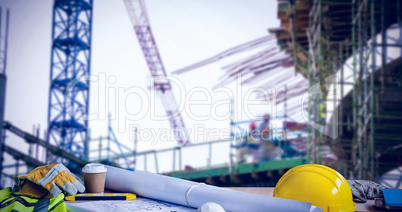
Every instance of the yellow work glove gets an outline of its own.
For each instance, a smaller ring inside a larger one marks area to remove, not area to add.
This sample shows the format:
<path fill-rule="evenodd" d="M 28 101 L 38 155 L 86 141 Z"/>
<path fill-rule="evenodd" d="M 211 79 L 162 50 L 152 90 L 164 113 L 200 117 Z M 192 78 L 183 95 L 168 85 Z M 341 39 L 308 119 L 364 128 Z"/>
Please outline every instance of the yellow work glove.
<path fill-rule="evenodd" d="M 25 179 L 42 186 L 54 197 L 57 197 L 63 190 L 71 195 L 75 195 L 78 192 L 84 192 L 85 188 L 82 183 L 79 179 L 75 178 L 75 175 L 70 172 L 63 164 L 59 163 L 49 164 L 50 165 L 41 166 L 36 168 L 26 175 L 18 176 L 17 179 Z"/>

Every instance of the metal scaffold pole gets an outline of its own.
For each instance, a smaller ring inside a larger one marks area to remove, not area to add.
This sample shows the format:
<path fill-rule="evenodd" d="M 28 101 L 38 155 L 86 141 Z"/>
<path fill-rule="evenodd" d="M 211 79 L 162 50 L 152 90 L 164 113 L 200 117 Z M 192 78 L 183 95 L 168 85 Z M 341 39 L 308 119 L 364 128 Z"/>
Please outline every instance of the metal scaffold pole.
<path fill-rule="evenodd" d="M 370 100 L 370 112 L 369 121 L 371 125 L 370 127 L 369 146 L 368 156 L 367 160 L 369 160 L 370 167 L 369 168 L 369 174 L 366 178 L 370 179 L 374 179 L 374 150 L 375 146 L 374 139 L 375 132 L 374 117 L 375 116 L 374 111 L 375 111 L 374 104 L 374 97 L 375 91 L 374 82 L 376 67 L 376 33 L 375 10 L 375 0 L 371 0 L 371 32 L 372 42 L 371 46 L 372 62 L 371 68 L 370 85 L 370 92 L 369 96 Z M 384 59 L 381 63 L 383 67 L 384 65 L 385 60 Z M 385 56 L 385 52 L 382 53 L 383 57 Z M 385 31 L 384 30 L 383 35 L 385 35 Z"/>
<path fill-rule="evenodd" d="M 350 173 L 349 174 L 349 178 L 353 179 L 355 175 L 355 173 L 354 169 L 355 169 L 354 165 L 357 164 L 357 147 L 358 149 L 357 140 L 357 88 L 357 80 L 356 75 L 357 69 L 356 46 L 357 48 L 356 41 L 356 22 L 354 18 L 356 13 L 356 4 L 352 4 L 352 45 L 353 63 L 352 61 L 353 69 L 353 106 L 352 104 L 353 112 L 353 130 L 354 128 L 353 140 L 351 144 L 351 158 L 352 160 L 350 165 L 349 166 Z"/>
<path fill-rule="evenodd" d="M 7 8 L 6 13 L 6 18 L 3 24 L 2 13 L 2 9 L 0 6 L 0 189 L 1 187 L 1 181 L 3 170 L 4 151 L 5 137 L 5 131 L 3 130 L 4 122 L 5 107 L 6 95 L 6 88 L 7 80 L 6 73 L 7 53 L 8 39 L 9 17 L 9 11 Z M 3 28 L 4 26 L 5 30 L 4 36 L 2 33 L 2 26 Z"/>
<path fill-rule="evenodd" d="M 234 155 L 232 146 L 235 145 L 236 145 L 235 128 L 234 123 L 234 114 L 235 116 L 234 109 L 234 101 L 232 97 L 230 100 L 230 139 L 229 162 L 229 173 L 232 173 L 232 167 L 234 163 L 233 157 Z"/>

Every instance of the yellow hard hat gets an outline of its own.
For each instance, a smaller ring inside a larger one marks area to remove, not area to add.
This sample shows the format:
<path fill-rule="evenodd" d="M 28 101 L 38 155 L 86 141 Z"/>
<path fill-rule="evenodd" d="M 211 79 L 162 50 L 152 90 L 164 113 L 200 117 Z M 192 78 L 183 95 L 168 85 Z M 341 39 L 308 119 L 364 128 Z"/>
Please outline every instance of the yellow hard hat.
<path fill-rule="evenodd" d="M 356 205 L 353 201 L 352 193 L 349 185 L 345 178 L 338 172 L 326 166 L 314 164 L 308 164 L 295 167 L 287 171 L 278 182 L 274 190 L 273 196 L 283 198 L 307 202 L 311 203 L 315 206 L 317 206 L 324 210 L 324 212 L 332 212 L 336 211 L 343 212 L 355 211 Z"/>

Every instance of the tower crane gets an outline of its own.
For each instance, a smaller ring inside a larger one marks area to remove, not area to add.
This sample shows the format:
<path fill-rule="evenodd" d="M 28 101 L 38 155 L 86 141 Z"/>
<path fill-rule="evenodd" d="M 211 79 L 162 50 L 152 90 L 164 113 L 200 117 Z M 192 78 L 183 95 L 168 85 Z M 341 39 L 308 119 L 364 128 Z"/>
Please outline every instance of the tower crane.
<path fill-rule="evenodd" d="M 182 117 L 178 109 L 178 105 L 172 90 L 172 86 L 168 78 L 154 39 L 151 29 L 144 1 L 142 0 L 124 0 L 129 16 L 143 52 L 145 58 L 154 81 L 154 86 L 155 92 L 160 98 L 167 115 L 177 141 L 179 145 L 186 145 L 190 143 Z"/>

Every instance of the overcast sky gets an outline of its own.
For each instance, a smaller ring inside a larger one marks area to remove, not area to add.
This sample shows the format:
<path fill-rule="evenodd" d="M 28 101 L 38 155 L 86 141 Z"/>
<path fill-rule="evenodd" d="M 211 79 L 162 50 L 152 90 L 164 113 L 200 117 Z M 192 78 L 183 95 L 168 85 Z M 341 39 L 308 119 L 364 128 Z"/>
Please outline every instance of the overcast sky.
<path fill-rule="evenodd" d="M 178 69 L 214 55 L 231 47 L 268 35 L 267 29 L 280 26 L 276 14 L 277 0 L 190 0 L 146 0 L 147 8 L 152 30 L 164 64 L 168 74 Z M 169 129 L 168 121 L 155 121 L 148 115 L 138 120 L 124 121 L 125 114 L 142 112 L 143 106 L 138 104 L 141 100 L 140 96 L 130 95 L 123 98 L 115 96 L 119 89 L 142 89 L 149 94 L 147 79 L 149 72 L 122 0 L 94 0 L 93 18 L 91 75 L 98 79 L 106 78 L 106 83 L 96 81 L 91 83 L 90 106 L 90 113 L 99 113 L 99 118 L 90 122 L 92 138 L 106 135 L 107 125 L 107 111 L 112 112 L 113 117 L 112 124 L 119 140 L 129 146 L 133 146 L 128 128 L 135 125 L 143 129 Z M 41 124 L 41 138 L 47 125 L 51 40 L 52 0 L 0 0 L 0 7 L 9 8 L 11 13 L 9 39 L 7 75 L 8 79 L 5 118 L 24 130 L 31 132 L 33 125 Z M 229 62 L 222 61 L 176 77 L 180 81 L 187 92 L 193 88 L 211 90 L 223 73 L 220 68 Z M 228 119 L 218 120 L 212 117 L 202 120 L 196 120 L 184 112 L 183 117 L 188 129 L 198 125 L 206 129 L 229 129 L 230 123 Z M 139 151 L 148 149 L 171 147 L 175 145 L 175 141 L 154 143 L 144 140 L 139 142 Z M 200 116 L 208 115 L 211 105 L 194 107 L 190 113 Z M 195 143 L 208 140 L 208 136 L 197 137 L 193 132 L 190 139 Z M 215 94 L 211 93 L 212 103 L 227 98 L 224 94 Z M 9 136 L 7 144 L 14 146 L 20 143 L 15 137 Z M 158 104 L 153 108 L 147 107 L 159 114 L 164 114 L 163 108 Z M 99 90 L 102 86 L 110 91 L 106 96 L 99 96 Z M 194 93 L 194 99 L 208 98 L 201 94 Z M 216 112 L 224 114 L 227 109 L 223 106 Z M 101 103 L 105 99 L 108 106 L 104 107 Z M 231 59 L 244 57 L 243 54 Z M 129 111 L 124 113 L 122 108 Z M 262 115 L 262 111 L 255 115 Z"/>

